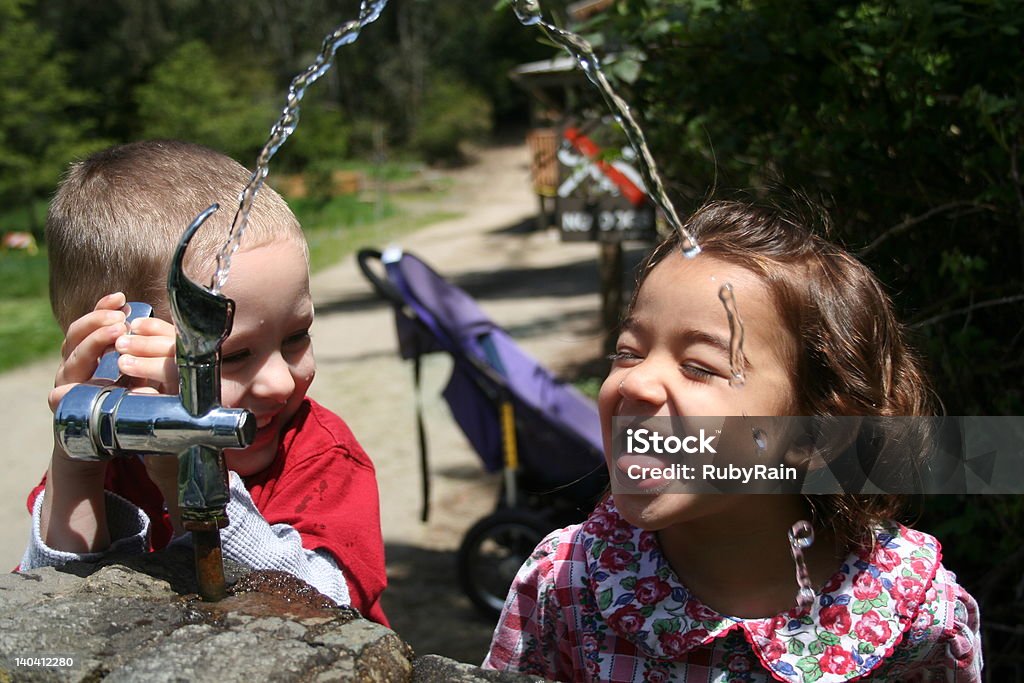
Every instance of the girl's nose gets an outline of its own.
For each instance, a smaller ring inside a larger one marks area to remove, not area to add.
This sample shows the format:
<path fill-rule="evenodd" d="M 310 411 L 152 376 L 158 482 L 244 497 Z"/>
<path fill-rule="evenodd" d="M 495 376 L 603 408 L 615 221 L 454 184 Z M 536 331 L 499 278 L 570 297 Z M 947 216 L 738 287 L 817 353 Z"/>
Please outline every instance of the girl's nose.
<path fill-rule="evenodd" d="M 618 387 L 619 393 L 626 402 L 639 403 L 661 406 L 667 402 L 668 394 L 664 379 L 664 369 L 658 367 L 657 363 L 648 359 L 628 369 Z"/>
<path fill-rule="evenodd" d="M 252 393 L 262 398 L 271 398 L 283 403 L 290 398 L 296 387 L 296 383 L 289 364 L 285 360 L 280 353 L 276 352 L 270 355 L 257 374 L 252 383 Z"/>

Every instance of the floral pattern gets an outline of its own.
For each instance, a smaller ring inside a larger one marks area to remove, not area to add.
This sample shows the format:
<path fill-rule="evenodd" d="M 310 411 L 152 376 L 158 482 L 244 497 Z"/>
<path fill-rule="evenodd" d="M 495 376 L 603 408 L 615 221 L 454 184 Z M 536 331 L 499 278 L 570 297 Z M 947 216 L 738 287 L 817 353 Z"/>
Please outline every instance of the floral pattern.
<path fill-rule="evenodd" d="M 845 681 L 873 670 L 893 648 L 913 621 L 939 565 L 938 545 L 932 537 L 900 527 L 880 532 L 873 553 L 849 557 L 808 612 L 796 608 L 770 619 L 741 619 L 722 616 L 691 596 L 683 586 L 673 580 L 673 572 L 662 556 L 652 533 L 631 527 L 608 506 L 594 514 L 584 527 L 583 545 L 590 563 L 590 582 L 606 627 L 630 640 L 649 657 L 673 660 L 735 628 L 744 631 L 761 663 L 788 680 L 813 681 Z M 729 671 L 750 671 L 732 659 L 725 663 Z M 639 576 L 640 566 L 655 567 L 651 575 Z"/>
<path fill-rule="evenodd" d="M 633 527 L 620 517 L 610 500 L 597 508 L 583 525 L 552 534 L 522 569 L 506 605 L 487 664 L 495 667 L 514 660 L 519 647 L 524 670 L 549 676 L 573 660 L 571 677 L 595 680 L 684 681 L 691 672 L 703 680 L 748 682 L 774 680 L 804 683 L 840 683 L 871 674 L 899 679 L 915 671 L 942 672 L 949 664 L 945 655 L 933 661 L 920 661 L 948 648 L 934 648 L 935 642 L 959 634 L 962 659 L 953 662 L 958 681 L 978 681 L 981 660 L 976 643 L 977 619 L 975 602 L 940 565 L 940 548 L 934 537 L 897 525 L 878 530 L 875 548 L 848 557 L 808 610 L 796 607 L 770 618 L 746 619 L 721 615 L 692 596 L 677 578 L 661 553 L 655 535 Z M 527 574 L 554 574 L 551 591 L 537 593 L 537 608 L 543 611 L 543 628 L 558 627 L 549 643 L 525 634 L 531 624 L 516 599 Z M 505 634 L 502 629 L 514 622 L 527 627 Z M 950 624 L 949 613 L 962 619 Z"/>

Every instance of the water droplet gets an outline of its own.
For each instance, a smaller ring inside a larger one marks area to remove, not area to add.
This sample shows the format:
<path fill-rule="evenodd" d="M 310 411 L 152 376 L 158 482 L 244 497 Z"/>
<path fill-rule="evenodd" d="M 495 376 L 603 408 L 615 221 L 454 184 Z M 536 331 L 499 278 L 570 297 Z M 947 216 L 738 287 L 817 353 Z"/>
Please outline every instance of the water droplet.
<path fill-rule="evenodd" d="M 812 525 L 804 519 L 795 523 L 788 532 L 788 536 L 791 544 L 796 547 L 803 549 L 810 547 L 814 541 L 814 533 Z"/>
<path fill-rule="evenodd" d="M 763 429 L 755 428 L 752 432 L 752 436 L 756 447 L 758 456 L 763 456 L 767 447 L 767 436 Z"/>
<path fill-rule="evenodd" d="M 725 308 L 730 330 L 730 374 L 729 385 L 734 388 L 739 388 L 745 385 L 745 360 L 743 350 L 744 330 L 742 321 L 739 315 L 732 285 L 728 283 L 724 283 L 719 290 L 719 297 Z"/>
<path fill-rule="evenodd" d="M 816 593 L 812 588 L 802 587 L 798 590 L 796 602 L 801 609 L 809 609 L 813 604 L 816 598 Z"/>
<path fill-rule="evenodd" d="M 812 585 L 803 552 L 814 543 L 814 533 L 812 525 L 805 520 L 800 520 L 794 524 L 788 532 L 788 536 L 791 554 L 794 562 L 798 591 L 796 597 L 796 602 L 801 609 L 808 609 L 813 605 L 816 595 Z"/>
<path fill-rule="evenodd" d="M 695 242 L 691 242 L 687 233 L 680 227 L 679 229 L 681 244 L 681 251 L 683 256 L 689 259 L 696 257 L 701 251 L 700 247 Z"/>
<path fill-rule="evenodd" d="M 525 26 L 530 26 L 538 24 L 542 18 L 540 6 L 538 0 L 514 0 L 512 4 L 515 13 L 519 21 Z"/>
<path fill-rule="evenodd" d="M 645 185 L 644 189 L 661 211 L 671 229 L 678 233 L 682 255 L 690 259 L 700 254 L 700 249 L 696 242 L 685 230 L 674 207 L 668 197 L 654 159 L 642 130 L 631 113 L 628 103 L 615 92 L 603 71 L 590 43 L 580 35 L 543 21 L 539 0 L 513 0 L 513 9 L 520 22 L 527 26 L 538 26 L 547 37 L 572 55 L 593 85 L 597 88 L 615 119 L 621 126 L 631 146 L 638 156 L 638 165 Z"/>

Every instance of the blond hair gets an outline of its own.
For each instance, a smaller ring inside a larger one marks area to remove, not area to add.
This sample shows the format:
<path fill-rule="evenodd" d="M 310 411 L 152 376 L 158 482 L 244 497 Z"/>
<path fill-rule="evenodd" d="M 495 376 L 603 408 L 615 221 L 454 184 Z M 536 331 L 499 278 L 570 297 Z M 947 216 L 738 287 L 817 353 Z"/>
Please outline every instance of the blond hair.
<path fill-rule="evenodd" d="M 227 237 L 240 194 L 252 176 L 242 165 L 217 151 L 195 144 L 172 140 L 141 141 L 110 148 L 71 165 L 50 206 L 46 223 L 46 241 L 48 246 L 50 298 L 54 315 L 63 330 L 92 308 L 102 295 L 122 290 L 129 300 L 150 302 L 159 314 L 167 315 L 166 280 L 171 256 L 186 227 L 213 202 L 221 205 L 191 240 L 186 257 L 186 273 L 197 282 L 208 285 L 216 257 Z M 262 246 L 281 239 L 293 239 L 307 249 L 300 225 L 283 199 L 265 184 L 256 197 L 242 243 L 243 248 Z"/>

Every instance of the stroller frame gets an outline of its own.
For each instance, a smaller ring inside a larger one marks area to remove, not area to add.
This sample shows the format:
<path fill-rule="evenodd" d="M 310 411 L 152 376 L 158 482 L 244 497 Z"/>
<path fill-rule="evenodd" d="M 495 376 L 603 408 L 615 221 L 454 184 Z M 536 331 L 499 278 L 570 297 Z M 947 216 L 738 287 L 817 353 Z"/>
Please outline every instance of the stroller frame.
<path fill-rule="evenodd" d="M 585 518 L 607 483 L 597 412 L 590 401 L 559 382 L 516 347 L 504 331 L 483 314 L 469 296 L 416 257 L 391 247 L 383 253 L 373 249 L 361 249 L 357 255 L 359 267 L 377 294 L 393 306 L 401 356 L 412 361 L 417 398 L 417 420 L 423 488 L 422 520 L 429 515 L 429 487 L 427 441 L 420 400 L 420 358 L 427 353 L 446 352 L 454 358 L 452 377 L 444 393 L 454 416 L 489 471 L 502 470 L 502 483 L 495 511 L 474 524 L 467 532 L 457 554 L 458 578 L 464 592 L 481 612 L 492 617 L 500 613 L 509 586 L 522 563 L 548 531 Z M 527 358 L 535 367 L 528 368 L 552 398 L 551 406 L 566 408 L 560 419 L 550 419 L 536 404 L 516 394 L 517 378 L 509 374 L 502 359 L 511 359 L 513 365 Z M 452 329 L 451 311 L 431 309 L 409 283 L 413 278 L 433 288 L 429 293 L 455 297 L 459 313 L 470 311 L 463 318 L 471 332 Z M 546 456 L 542 467 L 536 466 L 537 454 L 524 449 L 570 451 L 565 471 L 546 477 L 547 466 L 563 459 Z M 500 433 L 497 440 L 480 435 L 488 429 L 474 425 L 475 419 L 496 424 Z M 474 397 L 471 407 L 460 395 L 468 386 Z M 484 396 L 491 409 L 478 405 Z"/>

